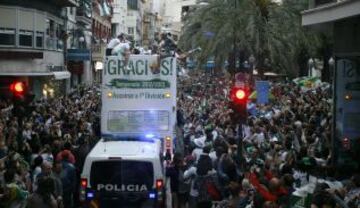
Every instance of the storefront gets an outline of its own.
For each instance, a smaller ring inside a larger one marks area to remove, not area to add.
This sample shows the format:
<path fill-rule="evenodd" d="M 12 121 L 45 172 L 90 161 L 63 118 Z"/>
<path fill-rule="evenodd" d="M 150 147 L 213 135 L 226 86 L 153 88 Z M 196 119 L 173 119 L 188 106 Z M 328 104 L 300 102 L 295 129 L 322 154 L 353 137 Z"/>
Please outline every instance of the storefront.
<path fill-rule="evenodd" d="M 92 81 L 90 80 L 84 80 L 88 78 L 86 78 L 86 73 L 87 75 L 86 69 L 87 71 L 89 67 L 87 67 L 91 57 L 90 54 L 90 50 L 86 49 L 68 49 L 67 52 L 67 67 L 71 74 L 71 87 L 73 87 L 77 86 L 77 85 L 87 81 Z"/>
<path fill-rule="evenodd" d="M 14 72 L 0 72 L 0 83 L 2 83 L 1 88 L 4 90 L 0 93 L 6 93 L 6 91 L 12 82 L 19 81 L 24 82 L 30 91 L 35 94 L 35 99 L 39 99 L 45 96 L 45 97 L 58 95 L 62 95 L 68 92 L 67 87 L 69 80 L 71 74 L 67 71 L 63 71 L 59 72 L 48 72 L 36 73 Z"/>

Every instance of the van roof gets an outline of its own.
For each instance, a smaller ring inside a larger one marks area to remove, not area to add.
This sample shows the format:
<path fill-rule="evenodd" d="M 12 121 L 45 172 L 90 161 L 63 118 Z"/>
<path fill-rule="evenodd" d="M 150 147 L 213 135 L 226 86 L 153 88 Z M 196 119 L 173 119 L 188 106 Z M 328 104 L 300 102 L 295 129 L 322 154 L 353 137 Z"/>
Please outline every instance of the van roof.
<path fill-rule="evenodd" d="M 160 141 L 151 142 L 137 141 L 104 141 L 102 138 L 94 147 L 89 154 L 88 157 L 99 158 L 119 157 L 128 158 L 151 158 L 158 157 L 160 153 L 161 149 L 161 145 Z"/>

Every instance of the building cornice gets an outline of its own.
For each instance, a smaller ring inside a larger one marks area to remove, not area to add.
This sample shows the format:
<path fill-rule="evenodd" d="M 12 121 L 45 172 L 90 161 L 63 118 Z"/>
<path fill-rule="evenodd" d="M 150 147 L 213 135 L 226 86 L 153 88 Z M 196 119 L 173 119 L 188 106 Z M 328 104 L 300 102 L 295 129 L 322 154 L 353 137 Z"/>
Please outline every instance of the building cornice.
<path fill-rule="evenodd" d="M 302 12 L 302 24 L 303 26 L 307 26 L 324 23 L 336 21 L 342 19 L 360 15 L 360 0 L 343 0 L 332 3 L 325 4 Z"/>

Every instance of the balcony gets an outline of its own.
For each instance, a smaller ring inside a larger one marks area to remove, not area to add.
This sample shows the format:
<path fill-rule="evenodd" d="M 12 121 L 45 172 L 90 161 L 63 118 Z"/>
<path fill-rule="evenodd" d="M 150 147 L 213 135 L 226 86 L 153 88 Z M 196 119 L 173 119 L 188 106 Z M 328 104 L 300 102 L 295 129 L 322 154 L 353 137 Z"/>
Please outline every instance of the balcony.
<path fill-rule="evenodd" d="M 97 43 L 99 44 L 94 44 L 93 43 L 91 52 L 92 58 L 92 60 L 95 61 L 99 61 L 99 62 L 103 61 L 103 58 L 105 54 L 105 51 L 106 45 L 102 43 Z"/>
<path fill-rule="evenodd" d="M 91 2 L 83 0 L 83 1 L 80 2 L 80 6 L 77 8 L 76 13 L 76 21 L 80 22 L 86 25 L 91 24 L 92 22 L 92 13 Z"/>
<path fill-rule="evenodd" d="M 151 17 L 146 15 L 143 19 L 143 23 L 151 23 Z"/>

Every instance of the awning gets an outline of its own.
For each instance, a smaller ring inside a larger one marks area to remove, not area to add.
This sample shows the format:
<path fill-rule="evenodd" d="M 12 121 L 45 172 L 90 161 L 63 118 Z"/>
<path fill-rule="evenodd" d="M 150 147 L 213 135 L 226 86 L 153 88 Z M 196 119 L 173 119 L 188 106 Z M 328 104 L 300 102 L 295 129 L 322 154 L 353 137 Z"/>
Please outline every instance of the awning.
<path fill-rule="evenodd" d="M 0 58 L 1 60 L 5 60 L 12 59 L 10 60 L 23 59 L 43 59 L 44 55 L 43 52 L 33 51 L 11 51 L 5 50 L 7 51 L 0 51 Z"/>
<path fill-rule="evenodd" d="M 70 72 L 66 71 L 60 71 L 56 72 L 53 72 L 54 77 L 55 75 L 55 80 L 58 80 L 69 79 L 71 76 Z"/>
<path fill-rule="evenodd" d="M 53 76 L 53 73 L 51 72 L 16 72 L 12 71 L 10 72 L 0 72 L 0 76 Z"/>
<path fill-rule="evenodd" d="M 67 60 L 70 61 L 84 61 L 89 60 L 91 59 L 90 50 L 86 49 L 68 49 L 67 52 Z"/>

